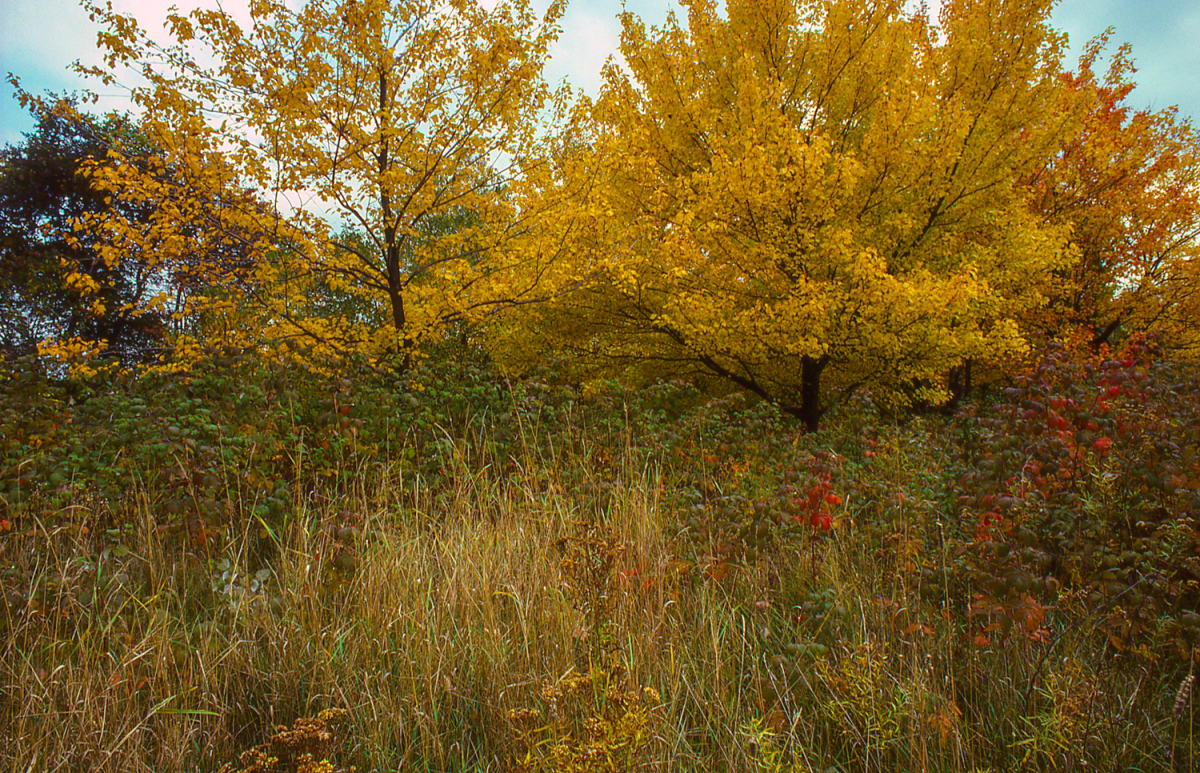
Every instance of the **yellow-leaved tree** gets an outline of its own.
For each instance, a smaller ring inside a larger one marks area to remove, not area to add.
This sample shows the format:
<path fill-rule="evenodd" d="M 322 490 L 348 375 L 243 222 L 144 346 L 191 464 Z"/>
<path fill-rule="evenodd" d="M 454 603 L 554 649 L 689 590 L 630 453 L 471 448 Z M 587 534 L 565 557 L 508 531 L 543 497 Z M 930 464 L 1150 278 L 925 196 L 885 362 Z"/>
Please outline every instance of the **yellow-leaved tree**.
<path fill-rule="evenodd" d="M 564 300 L 530 312 L 544 345 L 563 348 L 602 372 L 612 368 L 716 377 L 775 402 L 814 430 L 824 410 L 840 397 L 866 386 L 880 400 L 899 402 L 943 397 L 954 369 L 974 360 L 997 360 L 1025 349 L 1019 320 L 1045 302 L 1042 282 L 1067 259 L 1067 226 L 1047 221 L 1030 207 L 1025 183 L 1078 128 L 1087 101 L 1063 85 L 1061 65 L 1065 39 L 1046 25 L 1052 0 L 947 0 L 935 19 L 899 0 L 727 0 L 686 0 L 686 27 L 673 18 L 653 30 L 625 13 L 620 51 L 626 65 L 608 64 L 604 87 L 590 108 L 591 136 L 577 147 L 576 173 L 595 181 L 578 210 L 596 226 L 580 230 L 571 254 L 595 280 Z"/>
<path fill-rule="evenodd" d="M 94 184 L 120 198 L 149 205 L 150 217 L 136 223 L 115 212 L 79 224 L 103 235 L 105 260 L 117 262 L 130 251 L 206 270 L 229 270 L 229 243 L 238 244 L 241 254 L 222 289 L 190 298 L 187 330 L 175 338 L 177 356 L 221 345 L 250 347 L 320 365 L 352 353 L 372 363 L 407 359 L 422 344 L 456 323 L 469 323 L 547 294 L 555 248 L 536 238 L 545 221 L 570 214 L 552 204 L 543 129 L 562 113 L 563 94 L 547 86 L 541 74 L 564 7 L 558 0 L 539 18 L 526 0 L 504 0 L 488 11 L 474 0 L 309 0 L 296 10 L 282 0 L 252 0 L 246 27 L 220 9 L 168 14 L 169 44 L 155 43 L 132 18 L 114 12 L 111 4 L 85 3 L 100 25 L 105 66 L 82 69 L 114 85 L 131 69 L 137 76 L 131 92 L 142 126 L 159 155 L 152 164 L 127 164 L 118 149 L 90 170 Z M 209 254 L 226 255 L 224 267 L 204 264 Z"/>

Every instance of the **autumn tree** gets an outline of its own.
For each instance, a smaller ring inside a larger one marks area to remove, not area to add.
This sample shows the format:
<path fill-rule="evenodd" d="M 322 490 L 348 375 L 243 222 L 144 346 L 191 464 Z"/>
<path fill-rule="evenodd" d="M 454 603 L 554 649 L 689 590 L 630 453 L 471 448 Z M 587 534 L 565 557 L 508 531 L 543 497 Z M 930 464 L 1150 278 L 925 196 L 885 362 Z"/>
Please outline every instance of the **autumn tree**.
<path fill-rule="evenodd" d="M 824 409 L 840 396 L 867 386 L 878 399 L 901 401 L 944 394 L 946 374 L 966 360 L 999 358 L 1024 349 L 1019 320 L 1043 302 L 1038 282 L 1063 260 L 1067 229 L 1044 221 L 1029 205 L 1021 180 L 1041 167 L 1078 122 L 1077 97 L 1062 87 L 1060 61 L 1066 40 L 1046 26 L 1051 0 L 950 0 L 935 20 L 897 0 L 728 0 L 723 14 L 713 0 L 687 0 L 686 27 L 673 18 L 655 30 L 624 13 L 620 51 L 627 68 L 611 63 L 594 106 L 591 163 L 577 165 L 598 184 L 580 205 L 595 225 L 573 253 L 598 279 L 563 303 L 536 312 L 544 341 L 604 370 L 621 365 L 646 372 L 712 376 L 769 399 L 815 428 Z"/>
<path fill-rule="evenodd" d="M 1200 342 L 1194 332 L 1200 319 L 1200 285 L 1197 262 L 1200 257 L 1200 137 L 1175 108 L 1153 111 L 1129 106 L 1134 70 L 1128 46 L 1117 50 L 1103 75 L 1095 70 L 1108 39 L 1106 34 L 1088 44 L 1076 71 L 1066 76 L 1066 84 L 1090 104 L 1081 126 L 1029 180 L 1034 206 L 1050 222 L 1070 227 L 1074 258 L 1055 272 L 1048 293 L 1051 303 L 1030 321 L 1033 331 L 1043 337 L 1066 337 L 1075 331 L 1088 330 L 1095 344 L 1109 343 L 1117 333 L 1152 332 L 1164 334 L 1163 344 L 1200 353 Z"/>
<path fill-rule="evenodd" d="M 132 246 L 167 257 L 192 245 L 236 236 L 254 266 L 241 294 L 208 295 L 194 300 L 210 321 L 207 338 L 185 341 L 189 350 L 222 342 L 318 362 L 356 353 L 374 364 L 405 357 L 452 322 L 475 320 L 543 296 L 553 251 L 535 237 L 544 212 L 529 191 L 545 187 L 543 121 L 552 121 L 563 97 L 549 88 L 540 75 L 564 5 L 556 0 L 539 20 L 526 0 L 511 0 L 486 11 L 474 0 L 310 0 L 299 11 L 278 0 L 254 0 L 245 29 L 228 12 L 205 10 L 167 16 L 171 43 L 158 45 L 132 20 L 106 5 L 88 4 L 108 60 L 90 73 L 112 85 L 131 67 L 144 83 L 131 90 L 145 130 L 162 151 L 160 164 L 146 173 L 117 155 L 92 170 L 97 186 L 155 205 L 152 223 L 139 225 L 116 216 L 90 224 L 105 234 L 112 260 Z"/>

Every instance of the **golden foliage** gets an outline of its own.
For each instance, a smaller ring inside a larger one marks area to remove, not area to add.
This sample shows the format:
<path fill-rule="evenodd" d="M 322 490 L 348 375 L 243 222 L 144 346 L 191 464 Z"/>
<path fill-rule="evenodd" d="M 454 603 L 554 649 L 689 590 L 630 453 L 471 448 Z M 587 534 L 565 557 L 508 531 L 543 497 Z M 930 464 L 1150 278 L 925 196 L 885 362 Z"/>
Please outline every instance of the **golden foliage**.
<path fill-rule="evenodd" d="M 412 351 L 453 323 L 469 322 L 538 296 L 552 251 L 544 255 L 537 238 L 539 215 L 529 194 L 539 183 L 547 150 L 537 131 L 540 119 L 558 113 L 563 97 L 545 84 L 540 75 L 565 5 L 556 0 L 539 20 L 527 0 L 511 0 L 486 11 L 476 2 L 313 1 L 294 11 L 281 1 L 252 2 L 248 28 L 220 9 L 168 15 L 171 44 L 159 45 L 109 4 L 86 4 L 101 27 L 106 66 L 86 70 L 112 84 L 123 67 L 136 68 L 147 83 L 132 90 L 145 130 L 160 156 L 148 170 L 126 162 L 119 152 L 90 169 L 96 186 L 151 206 L 145 223 L 113 216 L 82 224 L 105 234 L 110 261 L 133 249 L 192 267 L 210 280 L 224 270 L 223 290 L 195 295 L 183 312 L 199 345 L 246 347 L 315 364 L 353 353 L 373 362 Z"/>
<path fill-rule="evenodd" d="M 605 86 L 589 112 L 594 125 L 575 172 L 594 180 L 585 205 L 600 226 L 577 235 L 575 256 L 596 281 L 542 317 L 547 339 L 605 366 L 628 363 L 719 377 L 779 403 L 814 426 L 831 393 L 870 385 L 879 399 L 899 401 L 941 396 L 947 371 L 968 360 L 996 360 L 1026 348 L 1019 321 L 1044 302 L 1043 281 L 1067 259 L 1067 229 L 1033 212 L 1021 181 L 1042 167 L 1081 120 L 1085 100 L 1062 84 L 1061 59 L 1066 39 L 1047 28 L 1050 2 L 947 2 L 936 20 L 902 2 L 730 1 L 723 16 L 713 1 L 690 0 L 685 22 L 648 30 L 633 14 L 624 14 L 621 52 L 629 67 L 608 66 Z"/>
<path fill-rule="evenodd" d="M 1118 328 L 1162 329 L 1186 349 L 1194 349 L 1200 203 L 1195 133 L 1172 112 L 1129 112 L 1130 60 L 1122 48 L 1102 80 L 1092 71 L 1105 40 L 1094 41 L 1073 73 L 1063 66 L 1067 38 L 1047 25 L 1053 0 L 947 0 L 936 16 L 898 0 L 686 0 L 684 17 L 649 30 L 633 13 L 622 13 L 621 59 L 607 64 L 599 97 L 575 105 L 541 78 L 566 2 L 555 0 L 539 19 L 528 0 L 506 0 L 489 11 L 473 0 L 316 0 L 295 11 L 279 0 L 255 1 L 246 28 L 220 10 L 168 15 L 171 44 L 160 45 L 109 4 L 87 0 L 107 58 L 103 67 L 83 68 L 110 85 L 129 66 L 145 81 L 131 92 L 156 157 L 135 164 L 119 147 L 88 169 L 94 184 L 147 215 L 85 217 L 78 226 L 102 237 L 102 259 L 114 265 L 132 253 L 169 276 L 176 293 L 159 293 L 151 303 L 178 318 L 169 368 L 216 349 L 246 349 L 330 370 L 348 353 L 373 365 L 410 360 L 429 340 L 518 308 L 529 312 L 494 326 L 493 352 L 515 367 L 557 348 L 591 371 L 708 377 L 754 392 L 815 427 L 826 408 L 861 388 L 886 406 L 943 400 L 957 370 L 1023 355 L 1030 341 L 1090 326 L 1102 340 Z M 46 349 L 69 359 L 82 347 L 64 341 Z"/>

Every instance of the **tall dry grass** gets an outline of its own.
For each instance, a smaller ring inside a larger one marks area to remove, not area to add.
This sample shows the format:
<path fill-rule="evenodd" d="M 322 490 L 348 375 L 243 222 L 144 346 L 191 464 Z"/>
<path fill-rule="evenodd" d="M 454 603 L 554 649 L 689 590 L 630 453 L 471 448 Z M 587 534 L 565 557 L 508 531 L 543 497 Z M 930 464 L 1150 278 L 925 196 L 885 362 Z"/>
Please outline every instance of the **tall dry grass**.
<path fill-rule="evenodd" d="M 914 549 L 948 561 L 921 534 L 842 526 L 821 546 L 785 545 L 742 567 L 722 565 L 715 546 L 685 544 L 668 495 L 674 476 L 668 464 L 628 451 L 601 475 L 564 450 L 501 459 L 464 440 L 450 454 L 454 483 L 436 492 L 395 472 L 363 484 L 355 495 L 316 508 L 299 500 L 283 527 L 254 522 L 225 544 L 168 546 L 146 496 L 131 492 L 132 531 L 119 551 L 86 531 L 90 513 L 46 514 L 30 532 L 6 536 L 7 600 L 0 657 L 0 759 L 8 770 L 215 770 L 293 720 L 335 706 L 349 711 L 341 764 L 393 771 L 612 770 L 717 771 L 1193 770 L 1192 703 L 1173 713 L 1176 688 L 1150 664 L 1116 663 L 1083 620 L 1060 626 L 1041 642 L 1022 637 L 983 647 L 969 642 L 962 608 L 945 587 L 929 587 L 911 565 Z M 579 494 L 593 484 L 610 493 L 602 499 Z"/>

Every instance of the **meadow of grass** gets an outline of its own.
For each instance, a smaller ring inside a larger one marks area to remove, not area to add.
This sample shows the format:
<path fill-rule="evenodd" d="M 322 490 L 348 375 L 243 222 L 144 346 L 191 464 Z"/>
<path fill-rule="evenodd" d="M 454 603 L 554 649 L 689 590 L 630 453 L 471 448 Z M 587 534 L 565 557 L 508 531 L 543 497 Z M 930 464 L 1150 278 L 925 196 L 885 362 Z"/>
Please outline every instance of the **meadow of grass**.
<path fill-rule="evenodd" d="M 10 378 L 3 401 L 0 483 L 0 759 L 8 770 L 823 771 L 1193 770 L 1197 763 L 1195 700 L 1190 693 L 1198 635 L 1197 406 L 1194 377 L 1142 355 L 1080 364 L 1053 353 L 1027 376 L 950 416 L 930 414 L 897 421 L 855 402 L 809 436 L 770 408 L 733 395 L 714 399 L 679 384 L 632 391 L 608 384 L 582 391 L 554 384 L 553 373 L 510 383 L 479 363 L 428 369 L 400 385 L 367 378 L 337 383 L 254 365 L 225 363 L 183 380 L 54 384 L 30 377 Z"/>

